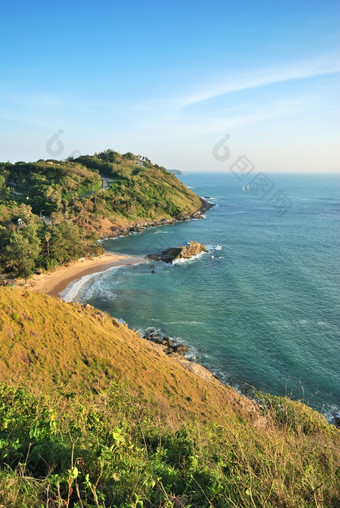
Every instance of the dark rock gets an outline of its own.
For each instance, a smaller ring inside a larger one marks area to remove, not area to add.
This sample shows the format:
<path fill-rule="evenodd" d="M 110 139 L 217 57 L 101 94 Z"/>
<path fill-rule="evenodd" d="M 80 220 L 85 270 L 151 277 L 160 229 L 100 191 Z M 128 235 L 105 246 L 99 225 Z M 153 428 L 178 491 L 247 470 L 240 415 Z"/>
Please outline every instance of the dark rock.
<path fill-rule="evenodd" d="M 156 270 L 154 268 L 151 272 L 152 274 L 156 274 Z"/>
<path fill-rule="evenodd" d="M 177 354 L 183 356 L 189 351 L 188 347 L 182 344 L 174 344 L 168 336 L 163 336 L 163 334 L 155 329 L 150 327 L 146 332 L 143 338 L 161 346 L 164 346 L 164 352 L 168 355 Z"/>
<path fill-rule="evenodd" d="M 169 347 L 171 347 L 171 339 L 168 337 L 164 337 L 163 339 L 163 343 Z"/>
<path fill-rule="evenodd" d="M 189 352 L 189 348 L 187 346 L 180 344 L 176 345 L 174 345 L 173 348 L 174 352 L 178 353 L 179 354 L 183 355 L 188 352 Z"/>
<path fill-rule="evenodd" d="M 216 205 L 213 203 L 208 202 L 201 198 L 201 206 L 199 210 L 202 214 Z"/>
<path fill-rule="evenodd" d="M 204 245 L 202 245 L 197 242 L 191 241 L 187 246 L 172 248 L 167 249 L 160 254 L 154 254 L 146 256 L 147 259 L 156 260 L 161 260 L 167 263 L 171 263 L 177 259 L 190 259 L 195 256 L 202 252 L 208 252 Z"/>
<path fill-rule="evenodd" d="M 143 231 L 143 228 L 140 226 L 137 225 L 133 226 L 129 228 L 130 232 L 139 232 Z"/>
<path fill-rule="evenodd" d="M 154 254 L 150 254 L 152 255 L 147 255 L 146 258 L 152 260 L 158 261 L 160 259 L 160 255 Z"/>

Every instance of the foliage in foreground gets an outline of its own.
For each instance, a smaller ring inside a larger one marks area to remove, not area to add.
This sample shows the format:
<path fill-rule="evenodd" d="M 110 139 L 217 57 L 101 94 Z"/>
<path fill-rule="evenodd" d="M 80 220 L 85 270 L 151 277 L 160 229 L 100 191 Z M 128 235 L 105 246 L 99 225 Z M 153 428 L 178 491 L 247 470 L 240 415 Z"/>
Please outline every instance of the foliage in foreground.
<path fill-rule="evenodd" d="M 306 435 L 302 430 L 285 425 L 274 430 L 272 426 L 267 433 L 257 431 L 244 422 L 231 420 L 228 426 L 203 425 L 198 422 L 172 428 L 141 407 L 117 384 L 99 395 L 96 403 L 89 404 L 82 400 L 35 398 L 21 389 L 15 389 L 2 384 L 0 388 L 0 500 L 7 507 L 35 507 L 46 506 L 103 507 L 183 506 L 187 507 L 224 506 L 264 506 L 273 507 L 336 506 L 339 472 L 336 461 L 340 456 L 332 442 L 336 431 L 328 426 L 319 414 L 319 424 Z M 317 414 L 307 408 L 305 420 Z"/>

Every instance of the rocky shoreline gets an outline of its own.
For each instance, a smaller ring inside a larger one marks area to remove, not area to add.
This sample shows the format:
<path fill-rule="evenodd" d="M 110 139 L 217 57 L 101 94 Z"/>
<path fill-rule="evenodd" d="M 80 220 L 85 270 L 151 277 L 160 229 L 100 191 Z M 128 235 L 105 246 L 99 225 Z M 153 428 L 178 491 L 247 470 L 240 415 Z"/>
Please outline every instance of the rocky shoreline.
<path fill-rule="evenodd" d="M 142 338 L 152 342 L 160 346 L 164 353 L 171 356 L 175 354 L 182 356 L 189 352 L 188 346 L 182 344 L 176 343 L 169 337 L 164 335 L 158 330 L 154 328 L 148 328 Z"/>
<path fill-rule="evenodd" d="M 183 344 L 175 342 L 170 337 L 166 336 L 160 331 L 154 328 L 147 328 L 145 335 L 140 335 L 142 339 L 147 340 L 164 353 L 172 358 L 189 371 L 201 377 L 206 380 L 211 380 L 216 379 L 222 382 L 218 376 L 217 376 L 211 371 L 202 365 L 193 361 L 190 357 L 186 356 L 190 351 L 189 347 Z"/>
<path fill-rule="evenodd" d="M 192 220 L 197 219 L 204 219 L 204 213 L 216 205 L 207 201 L 200 197 L 201 201 L 201 207 L 193 213 L 189 214 L 185 214 L 177 218 L 165 218 L 153 221 L 146 221 L 139 223 L 133 224 L 130 226 L 123 228 L 112 228 L 112 234 L 109 238 L 113 238 L 130 235 L 132 233 L 138 233 L 151 228 L 158 226 L 168 225 Z"/>
<path fill-rule="evenodd" d="M 190 351 L 188 346 L 178 343 L 158 330 L 149 327 L 144 335 L 137 332 L 141 338 L 149 341 L 157 348 L 167 355 L 172 357 L 188 370 L 207 380 L 217 379 L 221 381 L 218 377 L 205 367 L 193 361 L 190 357 L 186 356 Z M 114 236 L 110 236 L 110 238 L 115 238 L 141 232 L 154 227 L 173 224 L 198 219 L 200 220 L 204 218 L 205 212 L 216 205 L 201 198 L 201 207 L 191 214 L 185 214 L 178 218 L 162 219 L 154 221 L 147 221 L 124 228 L 117 229 Z M 204 245 L 202 245 L 197 242 L 190 242 L 188 246 L 170 249 L 160 254 L 146 256 L 146 259 L 153 259 L 162 260 L 169 263 L 178 257 L 182 257 L 188 259 L 202 252 L 208 252 Z"/>

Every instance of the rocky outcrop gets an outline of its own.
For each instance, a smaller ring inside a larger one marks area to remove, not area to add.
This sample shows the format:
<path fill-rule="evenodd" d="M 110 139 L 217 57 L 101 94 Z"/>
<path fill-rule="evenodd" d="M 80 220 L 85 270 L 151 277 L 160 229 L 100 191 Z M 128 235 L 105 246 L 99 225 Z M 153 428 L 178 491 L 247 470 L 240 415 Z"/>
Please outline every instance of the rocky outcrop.
<path fill-rule="evenodd" d="M 189 352 L 189 348 L 185 345 L 173 342 L 169 337 L 165 336 L 159 331 L 153 328 L 148 329 L 143 337 L 144 338 L 160 346 L 161 349 L 168 355 L 176 355 L 183 356 Z"/>
<path fill-rule="evenodd" d="M 210 381 L 217 377 L 213 375 L 213 373 L 203 366 L 199 364 L 190 361 L 183 358 L 179 359 L 178 358 L 179 363 L 185 368 L 191 372 L 197 375 L 206 380 Z"/>
<path fill-rule="evenodd" d="M 203 245 L 197 242 L 193 241 L 192 241 L 186 246 L 182 247 L 180 252 L 176 259 L 189 259 L 203 252 L 207 252 L 205 245 Z"/>
<path fill-rule="evenodd" d="M 203 252 L 207 252 L 206 246 L 194 241 L 192 241 L 186 246 L 166 249 L 166 250 L 159 254 L 154 254 L 147 256 L 148 259 L 155 260 L 159 260 L 163 261 L 167 263 L 172 263 L 177 260 L 184 259 L 191 259 L 199 254 Z"/>
<path fill-rule="evenodd" d="M 162 332 L 150 327 L 142 338 L 149 340 L 166 354 L 172 357 L 181 364 L 184 368 L 206 380 L 211 381 L 218 378 L 209 370 L 203 366 L 192 361 L 186 354 L 189 353 L 189 349 L 186 345 L 178 343 L 174 343 L 172 339 L 162 334 Z"/>

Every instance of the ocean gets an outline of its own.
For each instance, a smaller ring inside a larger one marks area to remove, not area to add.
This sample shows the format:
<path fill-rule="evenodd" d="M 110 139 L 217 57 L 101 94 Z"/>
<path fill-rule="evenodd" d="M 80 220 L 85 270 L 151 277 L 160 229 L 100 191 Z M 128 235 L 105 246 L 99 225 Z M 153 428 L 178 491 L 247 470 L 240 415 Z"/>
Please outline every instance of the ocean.
<path fill-rule="evenodd" d="M 340 338 L 339 325 L 340 307 L 339 254 L 340 250 L 339 217 L 340 177 L 336 175 L 265 175 L 250 183 L 250 190 L 234 173 L 192 173 L 181 176 L 181 180 L 195 192 L 215 204 L 203 220 L 196 220 L 158 227 L 122 238 L 104 240 L 103 245 L 109 251 L 139 256 L 154 253 L 195 240 L 206 245 L 210 251 L 193 260 L 171 266 L 158 261 L 111 269 L 98 275 L 87 276 L 71 290 L 75 300 L 91 304 L 127 322 L 129 326 L 142 332 L 151 326 L 189 346 L 191 358 L 209 368 L 224 381 L 245 394 L 253 388 L 277 395 L 285 395 L 301 400 L 330 417 L 340 410 Z"/>

